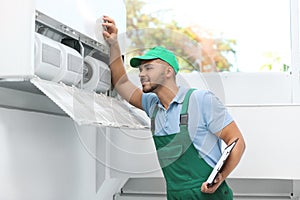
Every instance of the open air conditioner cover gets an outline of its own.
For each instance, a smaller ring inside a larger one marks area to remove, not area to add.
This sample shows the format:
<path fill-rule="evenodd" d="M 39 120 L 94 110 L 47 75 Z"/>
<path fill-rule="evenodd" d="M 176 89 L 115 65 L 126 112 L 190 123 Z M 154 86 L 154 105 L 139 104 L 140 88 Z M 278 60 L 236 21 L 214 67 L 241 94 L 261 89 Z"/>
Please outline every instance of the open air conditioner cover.
<path fill-rule="evenodd" d="M 149 121 L 143 116 L 134 108 L 129 106 L 122 101 L 105 95 L 87 91 L 74 87 L 68 86 L 62 83 L 57 83 L 40 79 L 38 78 L 34 78 L 30 81 L 54 102 L 76 122 L 81 125 L 94 125 L 99 126 L 120 127 L 136 129 L 142 129 L 149 128 Z"/>

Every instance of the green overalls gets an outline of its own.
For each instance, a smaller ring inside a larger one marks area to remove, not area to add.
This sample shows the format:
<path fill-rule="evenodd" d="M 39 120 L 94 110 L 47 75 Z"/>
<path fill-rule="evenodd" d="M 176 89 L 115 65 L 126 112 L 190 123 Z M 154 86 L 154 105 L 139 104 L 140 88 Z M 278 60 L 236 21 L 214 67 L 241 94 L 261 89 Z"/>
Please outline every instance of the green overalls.
<path fill-rule="evenodd" d="M 225 181 L 220 185 L 216 192 L 212 194 L 202 193 L 201 188 L 202 183 L 206 181 L 213 168 L 207 164 L 203 158 L 202 159 L 191 141 L 188 131 L 188 116 L 187 112 L 188 110 L 189 98 L 194 89 L 190 89 L 185 96 L 180 116 L 180 131 L 179 133 L 163 136 L 154 136 L 155 128 L 155 119 L 158 109 L 158 105 L 154 110 L 151 120 L 151 130 L 153 134 L 153 137 L 156 148 L 159 161 L 166 181 L 167 191 L 167 199 L 170 200 L 233 200 L 233 195 L 231 190 L 228 186 Z"/>

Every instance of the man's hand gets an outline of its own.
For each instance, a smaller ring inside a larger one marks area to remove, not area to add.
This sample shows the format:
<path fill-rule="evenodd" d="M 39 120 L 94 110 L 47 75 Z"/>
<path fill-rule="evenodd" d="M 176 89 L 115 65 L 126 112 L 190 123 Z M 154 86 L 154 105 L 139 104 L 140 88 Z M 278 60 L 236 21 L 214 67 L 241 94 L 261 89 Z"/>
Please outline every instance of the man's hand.
<path fill-rule="evenodd" d="M 223 182 L 223 178 L 221 173 L 218 173 L 218 174 L 215 180 L 213 185 L 209 187 L 207 182 L 204 182 L 201 187 L 201 191 L 204 193 L 214 193 L 221 184 Z"/>
<path fill-rule="evenodd" d="M 110 46 L 115 43 L 117 42 L 117 38 L 118 30 L 115 24 L 115 21 L 111 18 L 107 16 L 103 16 L 102 21 L 103 19 L 103 21 L 102 25 L 104 29 L 103 30 L 103 36 L 107 42 L 108 42 Z"/>

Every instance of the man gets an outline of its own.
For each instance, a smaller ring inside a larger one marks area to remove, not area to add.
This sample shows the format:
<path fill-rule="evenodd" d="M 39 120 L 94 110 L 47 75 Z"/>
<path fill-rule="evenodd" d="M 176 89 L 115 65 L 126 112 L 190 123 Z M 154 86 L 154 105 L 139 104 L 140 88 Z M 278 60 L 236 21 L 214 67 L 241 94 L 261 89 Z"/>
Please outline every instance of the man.
<path fill-rule="evenodd" d="M 192 90 L 188 88 L 178 87 L 176 83 L 176 75 L 179 69 L 178 63 L 174 54 L 165 48 L 161 47 L 155 47 L 149 50 L 145 55 L 132 58 L 130 61 L 131 67 L 138 67 L 140 71 L 139 75 L 142 86 L 142 90 L 129 81 L 125 71 L 121 57 L 117 36 L 118 30 L 113 19 L 104 15 L 102 24 L 105 28 L 103 32 L 104 37 L 110 45 L 110 66 L 112 74 L 112 83 L 119 94 L 132 105 L 145 111 L 151 119 L 151 128 L 158 155 L 159 161 L 163 171 L 167 186 L 167 199 L 211 199 L 232 199 L 232 192 L 225 181 L 226 178 L 238 164 L 241 158 L 245 148 L 245 143 L 242 135 L 236 124 L 223 105 L 214 94 L 206 90 Z M 237 143 L 224 167 L 217 177 L 213 185 L 209 186 L 206 180 L 221 155 L 221 140 L 228 144 L 232 142 L 237 138 L 240 138 Z"/>

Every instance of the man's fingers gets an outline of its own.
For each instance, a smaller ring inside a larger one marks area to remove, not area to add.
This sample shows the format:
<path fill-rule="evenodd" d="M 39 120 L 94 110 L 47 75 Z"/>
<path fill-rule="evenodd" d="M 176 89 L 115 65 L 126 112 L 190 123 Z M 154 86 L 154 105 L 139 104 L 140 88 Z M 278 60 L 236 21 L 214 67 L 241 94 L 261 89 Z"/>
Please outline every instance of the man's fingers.
<path fill-rule="evenodd" d="M 116 33 L 117 35 L 117 31 L 118 31 L 114 23 L 109 22 L 107 21 L 108 22 L 103 22 L 102 25 L 105 31 L 111 34 L 112 33 Z"/>
<path fill-rule="evenodd" d="M 104 38 L 109 38 L 110 34 L 108 32 L 104 31 L 103 30 L 103 34 Z"/>
<path fill-rule="evenodd" d="M 103 19 L 104 22 L 107 22 L 115 25 L 115 21 L 111 18 L 107 16 L 104 15 L 102 19 Z"/>
<path fill-rule="evenodd" d="M 103 22 L 102 24 L 103 28 L 103 32 L 102 33 L 104 38 L 110 45 L 116 43 L 117 39 L 118 30 L 116 26 L 115 25 L 115 21 L 111 18 L 107 16 L 103 16 L 102 18 Z"/>
<path fill-rule="evenodd" d="M 204 182 L 201 187 L 201 191 L 204 193 L 212 193 L 216 190 L 214 188 L 208 187 L 208 183 L 206 182 Z"/>

